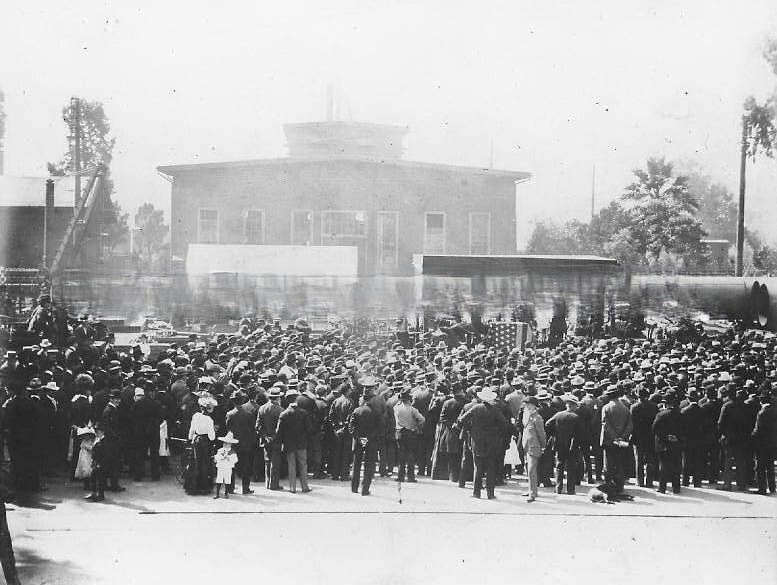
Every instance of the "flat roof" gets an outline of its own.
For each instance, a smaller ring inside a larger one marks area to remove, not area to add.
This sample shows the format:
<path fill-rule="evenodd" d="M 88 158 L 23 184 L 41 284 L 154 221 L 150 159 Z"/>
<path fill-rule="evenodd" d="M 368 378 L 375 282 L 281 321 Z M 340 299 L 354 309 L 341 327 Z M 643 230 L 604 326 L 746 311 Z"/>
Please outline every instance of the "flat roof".
<path fill-rule="evenodd" d="M 377 160 L 373 158 L 352 156 L 345 157 L 337 156 L 329 157 L 283 157 L 268 159 L 259 159 L 205 163 L 198 163 L 158 166 L 157 170 L 161 173 L 171 176 L 181 173 L 196 171 L 273 166 L 278 165 L 289 165 L 328 162 L 333 163 L 352 162 L 367 163 L 408 168 L 417 168 L 474 174 L 490 175 L 495 177 L 510 178 L 518 182 L 528 180 L 532 175 L 528 172 L 476 167 L 452 165 L 395 159 L 389 160 Z"/>
<path fill-rule="evenodd" d="M 503 276 L 518 275 L 530 271 L 552 270 L 581 271 L 591 271 L 598 272 L 619 266 L 617 259 L 591 255 L 424 255 L 422 263 L 422 274 L 433 276 L 467 276 L 480 275 Z"/>

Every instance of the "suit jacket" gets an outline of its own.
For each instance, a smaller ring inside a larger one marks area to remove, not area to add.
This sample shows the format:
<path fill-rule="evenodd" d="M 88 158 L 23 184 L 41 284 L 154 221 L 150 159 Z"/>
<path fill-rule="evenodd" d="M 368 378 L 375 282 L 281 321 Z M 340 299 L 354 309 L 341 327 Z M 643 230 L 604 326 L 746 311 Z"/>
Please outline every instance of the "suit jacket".
<path fill-rule="evenodd" d="M 722 406 L 718 423 L 718 428 L 721 435 L 729 446 L 744 444 L 750 439 L 752 428 L 749 423 L 744 403 L 738 400 L 728 400 Z"/>
<path fill-rule="evenodd" d="M 363 404 L 354 410 L 349 421 L 349 431 L 355 440 L 359 438 L 365 438 L 372 442 L 376 442 L 382 437 L 383 431 L 383 421 L 381 416 L 367 404 Z"/>
<path fill-rule="evenodd" d="M 680 449 L 682 438 L 682 415 L 679 408 L 665 408 L 658 413 L 653 424 L 653 430 L 655 441 L 655 449 L 657 453 L 661 453 L 672 450 Z M 677 439 L 676 443 L 668 440 L 669 435 L 673 435 Z"/>
<path fill-rule="evenodd" d="M 349 419 L 353 410 L 353 405 L 350 398 L 341 394 L 332 404 L 329 413 L 329 420 L 335 432 L 342 431 L 347 431 Z"/>
<path fill-rule="evenodd" d="M 768 450 L 773 453 L 777 452 L 777 404 L 770 403 L 763 405 L 757 416 L 755 426 L 752 434 L 755 448 L 761 450 Z"/>
<path fill-rule="evenodd" d="M 682 431 L 686 444 L 692 446 L 697 446 L 702 445 L 704 433 L 704 415 L 697 403 L 693 402 L 681 410 L 681 421 Z"/>
<path fill-rule="evenodd" d="M 654 443 L 652 426 L 659 409 L 657 405 L 649 400 L 642 400 L 631 406 L 631 413 L 633 429 L 632 432 L 632 440 L 633 444 L 639 447 L 652 448 Z"/>
<path fill-rule="evenodd" d="M 101 418 L 104 430 L 106 436 L 118 437 L 121 433 L 119 412 L 117 407 L 109 403 L 102 411 Z"/>
<path fill-rule="evenodd" d="M 162 421 L 162 410 L 158 403 L 153 400 L 144 397 L 137 401 L 133 404 L 130 411 L 131 431 L 132 436 L 137 438 L 144 437 L 154 437 L 159 438 L 160 429 L 159 428 Z"/>
<path fill-rule="evenodd" d="M 603 406 L 602 411 L 602 422 L 600 440 L 601 446 L 612 446 L 615 440 L 621 440 L 628 441 L 632 431 L 632 423 L 630 410 L 619 400 L 612 400 Z"/>
<path fill-rule="evenodd" d="M 541 416 L 538 412 L 533 412 L 523 426 L 522 441 L 522 445 L 526 454 L 536 457 L 541 456 L 546 446 L 547 442 L 544 426 L 544 422 Z"/>
<path fill-rule="evenodd" d="M 260 407 L 256 419 L 256 431 L 259 438 L 265 441 L 269 438 L 274 438 L 276 434 L 279 417 L 283 410 L 280 404 L 269 401 Z"/>
<path fill-rule="evenodd" d="M 255 417 L 241 406 L 228 412 L 226 416 L 226 428 L 232 431 L 234 437 L 239 441 L 235 448 L 238 451 L 250 451 L 256 448 L 257 436 L 255 426 L 256 422 Z"/>
<path fill-rule="evenodd" d="M 545 424 L 546 434 L 552 434 L 555 438 L 555 451 L 561 454 L 567 454 L 580 446 L 580 440 L 583 435 L 583 431 L 582 422 L 576 413 L 564 410 L 553 415 Z"/>
<path fill-rule="evenodd" d="M 698 402 L 701 413 L 701 440 L 702 444 L 707 445 L 713 444 L 717 441 L 718 435 L 717 425 L 719 418 L 722 404 L 718 399 L 708 400 Z"/>
<path fill-rule="evenodd" d="M 296 402 L 289 405 L 279 416 L 276 434 L 276 439 L 280 441 L 287 452 L 299 450 L 307 448 L 308 439 L 312 433 L 312 428 L 310 418 L 306 412 L 298 406 Z"/>
<path fill-rule="evenodd" d="M 503 449 L 504 436 L 506 425 L 505 419 L 498 406 L 487 403 L 481 403 L 474 406 L 462 414 L 459 419 L 459 425 L 470 428 L 473 456 L 478 457 L 484 457 L 496 455 Z"/>

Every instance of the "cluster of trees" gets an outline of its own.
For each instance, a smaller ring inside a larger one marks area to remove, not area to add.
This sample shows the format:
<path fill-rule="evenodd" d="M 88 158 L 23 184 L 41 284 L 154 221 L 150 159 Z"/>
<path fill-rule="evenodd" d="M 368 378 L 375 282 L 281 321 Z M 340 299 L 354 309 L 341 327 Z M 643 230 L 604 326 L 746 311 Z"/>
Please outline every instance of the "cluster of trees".
<path fill-rule="evenodd" d="M 645 169 L 634 170 L 635 180 L 627 186 L 620 198 L 595 214 L 589 223 L 575 220 L 562 224 L 543 222 L 536 225 L 528 244 L 528 253 L 559 253 L 592 254 L 614 257 L 631 266 L 652 266 L 669 262 L 687 264 L 690 258 L 696 264 L 705 264 L 708 259 L 708 248 L 700 241 L 707 236 L 700 214 L 703 208 L 702 199 L 696 191 L 691 189 L 689 176 L 675 174 L 673 164 L 662 158 L 650 158 Z M 715 194 L 720 200 L 731 201 L 731 195 L 719 186 L 715 186 Z M 708 211 L 709 215 L 716 217 L 724 211 Z"/>
<path fill-rule="evenodd" d="M 589 222 L 574 220 L 561 224 L 550 221 L 537 222 L 528 242 L 527 252 L 537 254 L 594 254 L 615 257 L 628 266 L 646 269 L 704 269 L 710 261 L 709 250 L 701 239 L 725 239 L 734 244 L 736 240 L 738 203 L 728 189 L 697 169 L 690 169 L 683 173 L 676 172 L 675 165 L 662 158 L 650 158 L 645 169 L 634 170 L 634 180 L 615 201 L 594 215 Z M 751 159 L 761 154 L 771 158 L 777 145 L 777 91 L 760 104 L 752 97 L 745 102 L 745 112 L 748 117 L 747 134 L 747 150 Z M 760 273 L 777 274 L 777 248 L 764 242 L 760 233 L 746 229 L 745 242 L 751 253 L 751 268 Z M 777 37 L 767 42 L 764 57 L 777 76 Z"/>
<path fill-rule="evenodd" d="M 112 249 L 123 240 L 139 265 L 152 266 L 163 264 L 166 251 L 165 240 L 170 228 L 164 221 L 163 211 L 154 208 L 153 204 L 145 203 L 138 208 L 134 218 L 134 232 L 130 239 L 129 213 L 124 211 L 114 198 L 115 190 L 110 171 L 115 138 L 110 136 L 110 123 L 101 102 L 79 99 L 76 106 L 73 101 L 62 109 L 63 119 L 70 133 L 76 113 L 75 107 L 79 107 L 78 116 L 81 139 L 80 143 L 81 171 L 102 164 L 105 168 L 102 185 L 106 198 L 106 203 L 103 211 L 106 229 Z M 54 176 L 61 176 L 76 171 L 74 163 L 72 150 L 68 149 L 60 160 L 47 163 L 49 173 Z"/>

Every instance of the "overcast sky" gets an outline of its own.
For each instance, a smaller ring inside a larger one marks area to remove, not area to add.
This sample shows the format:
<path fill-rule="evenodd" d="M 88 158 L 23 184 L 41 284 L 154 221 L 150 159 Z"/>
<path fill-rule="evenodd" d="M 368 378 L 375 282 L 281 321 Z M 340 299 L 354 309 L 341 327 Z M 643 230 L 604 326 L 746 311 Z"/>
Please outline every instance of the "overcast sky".
<path fill-rule="evenodd" d="M 117 140 L 113 168 L 118 200 L 129 211 L 147 200 L 168 210 L 170 186 L 154 170 L 160 164 L 276 157 L 285 155 L 282 123 L 325 119 L 327 85 L 334 85 L 339 118 L 410 126 L 406 159 L 487 167 L 493 140 L 494 167 L 533 172 L 532 183 L 518 187 L 520 238 L 524 240 L 535 218 L 585 218 L 590 212 L 592 166 L 596 165 L 597 201 L 602 204 L 616 197 L 630 180 L 630 171 L 654 154 L 693 161 L 734 191 L 738 188 L 740 115 L 745 96 L 765 97 L 777 81 L 760 56 L 765 37 L 777 33 L 777 4 L 772 0 L 693 0 L 556 2 L 548 1 L 292 1 L 117 1 L 39 2 L 4 0 L 0 6 L 0 86 L 5 91 L 7 115 L 6 174 L 44 174 L 46 161 L 59 158 L 67 145 L 60 110 L 72 94 L 103 101 Z M 756 163 L 749 175 L 748 221 L 762 230 L 777 219 L 777 161 Z"/>

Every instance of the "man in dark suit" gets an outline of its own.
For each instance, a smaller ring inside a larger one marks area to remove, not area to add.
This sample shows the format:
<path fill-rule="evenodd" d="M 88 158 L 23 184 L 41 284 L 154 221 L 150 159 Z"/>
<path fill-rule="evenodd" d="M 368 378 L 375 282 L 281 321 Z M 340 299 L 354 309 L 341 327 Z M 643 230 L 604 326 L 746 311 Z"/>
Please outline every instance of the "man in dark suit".
<path fill-rule="evenodd" d="M 726 400 L 722 406 L 718 423 L 718 429 L 721 437 L 720 441 L 725 451 L 724 458 L 724 481 L 723 490 L 731 490 L 732 480 L 736 474 L 736 483 L 738 491 L 745 491 L 747 484 L 747 451 L 752 427 L 748 427 L 748 419 L 744 404 L 744 394 L 736 391 L 731 383 L 725 392 Z"/>
<path fill-rule="evenodd" d="M 555 438 L 553 448 L 556 455 L 556 493 L 562 494 L 565 469 L 567 476 L 567 494 L 574 494 L 577 482 L 578 468 L 578 462 L 580 455 L 580 442 L 584 432 L 581 419 L 577 415 L 575 411 L 579 404 L 579 400 L 574 396 L 569 394 L 562 397 L 566 410 L 554 414 L 545 424 L 546 433 Z"/>
<path fill-rule="evenodd" d="M 698 402 L 701 413 L 702 430 L 701 435 L 701 447 L 704 469 L 709 485 L 715 485 L 718 481 L 720 470 L 720 448 L 717 424 L 719 419 L 722 404 L 718 397 L 718 392 L 714 383 L 709 383 L 705 388 L 705 396 Z"/>
<path fill-rule="evenodd" d="M 289 405 L 279 416 L 277 429 L 276 440 L 280 441 L 287 456 L 289 483 L 291 492 L 296 494 L 296 478 L 299 477 L 303 493 L 310 492 L 307 475 L 307 449 L 309 438 L 312 433 L 312 425 L 309 417 L 305 411 L 300 408 L 296 401 L 299 394 L 295 388 L 289 388 L 285 395 Z"/>
<path fill-rule="evenodd" d="M 684 441 L 684 448 L 682 464 L 682 481 L 684 486 L 690 486 L 690 477 L 693 476 L 693 487 L 701 487 L 704 468 L 704 461 L 702 443 L 704 429 L 703 424 L 703 413 L 698 405 L 699 395 L 696 389 L 691 389 L 688 393 L 689 404 L 681 410 Z"/>
<path fill-rule="evenodd" d="M 362 380 L 363 394 L 360 400 L 360 406 L 353 411 L 349 423 L 349 431 L 353 439 L 353 463 L 351 487 L 353 493 L 359 493 L 360 476 L 363 465 L 364 471 L 361 494 L 365 496 L 370 495 L 370 488 L 374 474 L 377 455 L 378 442 L 384 432 L 382 416 L 369 405 L 374 395 L 374 391 L 377 381 L 370 376 Z"/>
<path fill-rule="evenodd" d="M 423 373 L 419 373 L 416 377 L 415 381 L 417 385 L 412 394 L 412 404 L 420 413 L 424 417 L 426 421 L 418 440 L 418 449 L 416 455 L 419 476 L 431 475 L 431 455 L 434 442 L 434 435 L 436 427 L 436 420 L 429 420 L 429 414 L 434 394 L 430 387 L 431 382 L 427 383 L 427 378 Z"/>
<path fill-rule="evenodd" d="M 248 409 L 244 408 L 248 400 L 246 395 L 239 391 L 232 396 L 234 407 L 226 414 L 226 427 L 228 431 L 232 431 L 234 438 L 239 441 L 235 448 L 238 459 L 236 472 L 241 478 L 243 494 L 251 494 L 250 483 L 252 478 L 257 437 L 256 430 L 256 418 Z"/>
<path fill-rule="evenodd" d="M 108 484 L 108 490 L 115 492 L 120 492 L 126 490 L 119 485 L 119 479 L 120 457 L 119 450 L 122 443 L 122 436 L 124 432 L 120 425 L 120 419 L 119 412 L 121 397 L 121 390 L 118 388 L 112 388 L 109 393 L 109 401 L 103 410 L 101 417 L 101 427 L 104 433 L 104 447 L 111 446 L 113 449 L 108 455 L 102 467 L 102 472 Z"/>
<path fill-rule="evenodd" d="M 659 461 L 659 493 L 665 493 L 667 484 L 671 482 L 673 493 L 680 493 L 681 460 L 682 450 L 682 417 L 679 407 L 679 399 L 674 390 L 668 390 L 664 397 L 666 407 L 658 412 L 653 424 L 653 430 L 655 441 L 655 448 Z"/>
<path fill-rule="evenodd" d="M 488 499 L 495 499 L 494 491 L 500 462 L 498 460 L 499 455 L 503 454 L 504 435 L 507 424 L 505 419 L 501 412 L 494 404 L 498 398 L 497 394 L 490 389 L 485 389 L 477 393 L 478 398 L 482 401 L 460 415 L 458 422 L 459 426 L 470 429 L 474 464 L 474 478 L 473 497 L 480 498 L 483 485 L 483 476 L 486 475 L 486 489 Z"/>
<path fill-rule="evenodd" d="M 348 422 L 353 410 L 353 406 L 348 385 L 344 384 L 341 388 L 341 394 L 334 401 L 329 411 L 329 420 L 334 435 L 331 452 L 330 467 L 329 471 L 332 479 L 344 481 L 349 479 L 348 469 L 350 461 L 351 438 L 348 429 Z"/>
<path fill-rule="evenodd" d="M 276 440 L 276 435 L 278 420 L 283 409 L 280 404 L 281 391 L 279 386 L 273 386 L 268 393 L 268 401 L 258 409 L 256 423 L 256 432 L 259 444 L 264 449 L 265 471 L 265 484 L 267 489 L 274 491 L 284 490 L 279 484 L 281 461 L 281 453 L 282 447 L 280 442 Z"/>
<path fill-rule="evenodd" d="M 752 433 L 753 443 L 757 459 L 756 471 L 758 494 L 766 495 L 768 486 L 769 493 L 775 494 L 775 478 L 774 463 L 777 456 L 777 405 L 773 404 L 773 400 L 769 389 L 763 389 L 760 395 L 761 408 L 756 419 L 755 427 Z"/>
<path fill-rule="evenodd" d="M 653 402 L 649 400 L 650 392 L 646 387 L 641 386 L 638 391 L 639 400 L 631 406 L 632 426 L 632 442 L 634 451 L 637 482 L 640 487 L 646 486 L 652 488 L 657 475 L 656 457 L 652 427 L 653 423 L 658 412 L 658 406 Z"/>
<path fill-rule="evenodd" d="M 151 469 L 151 481 L 158 481 L 160 477 L 159 447 L 160 443 L 160 426 L 162 419 L 161 408 L 157 402 L 145 396 L 145 391 L 141 388 L 135 388 L 134 401 L 130 410 L 130 440 L 132 455 L 132 472 L 135 481 L 142 481 L 145 473 L 145 463 L 146 455 L 150 453 Z"/>

